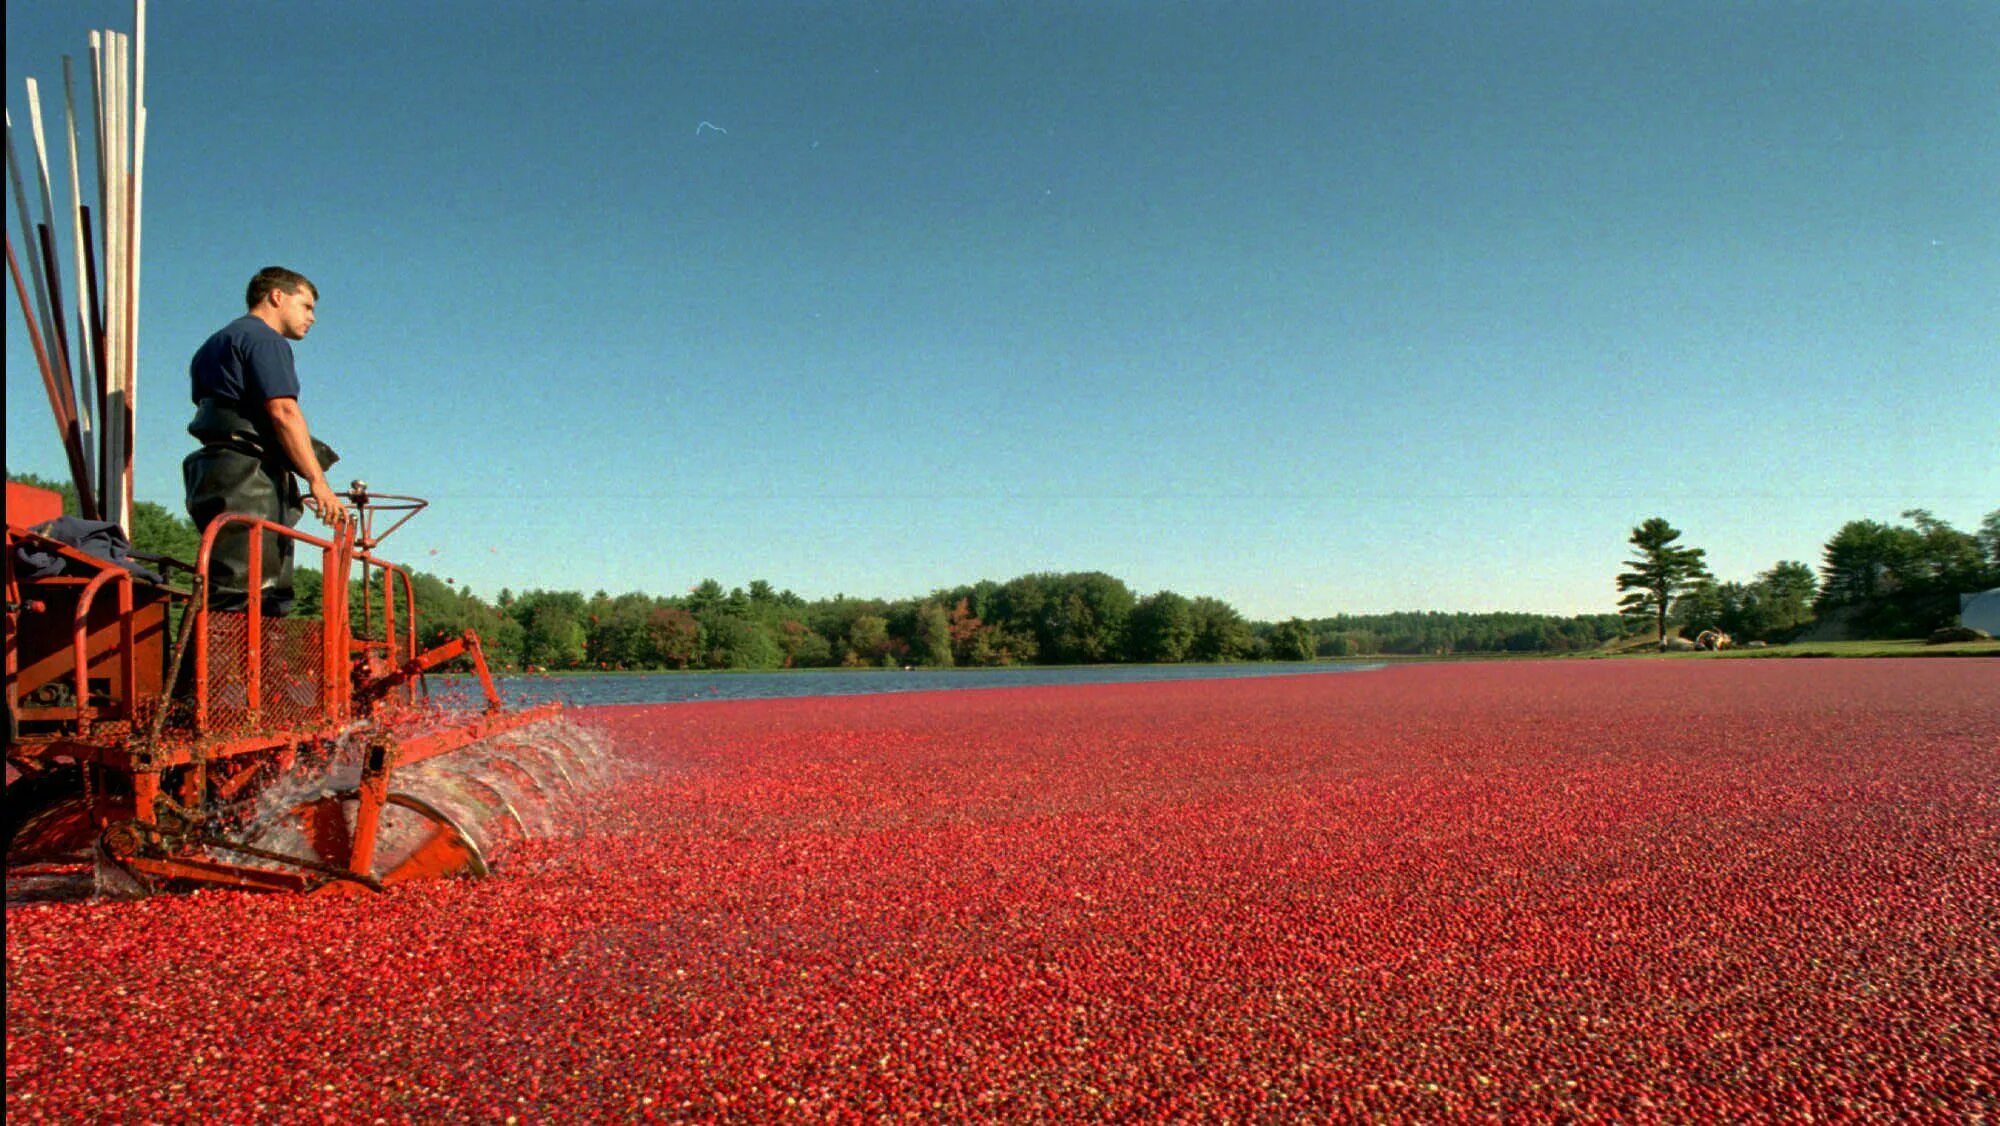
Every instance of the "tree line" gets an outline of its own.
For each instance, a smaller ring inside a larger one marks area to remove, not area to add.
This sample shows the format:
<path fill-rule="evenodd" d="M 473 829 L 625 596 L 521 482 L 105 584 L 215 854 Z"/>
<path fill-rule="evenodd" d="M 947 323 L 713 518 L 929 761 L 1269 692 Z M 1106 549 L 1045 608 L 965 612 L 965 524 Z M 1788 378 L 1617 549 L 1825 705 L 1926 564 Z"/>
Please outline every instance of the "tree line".
<path fill-rule="evenodd" d="M 760 579 L 728 590 L 711 578 L 679 596 L 535 589 L 501 591 L 491 601 L 436 575 L 412 571 L 421 640 L 428 645 L 473 629 L 497 667 L 556 669 L 732 669 L 1208 662 L 1414 655 L 1583 651 L 1649 628 L 1724 629 L 1740 640 L 1784 640 L 1824 614 L 1844 610 L 1877 636 L 1909 636 L 1955 615 L 1957 593 L 2000 585 L 2000 510 L 1987 515 L 1979 533 L 1961 533 L 1923 510 L 1911 510 L 1897 527 L 1864 520 L 1848 522 L 1827 542 L 1821 569 L 1786 560 L 1745 581 L 1719 582 L 1707 571 L 1703 550 L 1677 545 L 1681 532 L 1657 516 L 1636 528 L 1630 541 L 1639 553 L 1617 582 L 1628 592 L 1619 612 L 1569 616 L 1510 613 L 1409 612 L 1252 622 L 1222 599 L 1163 591 L 1143 595 L 1103 572 L 1033 573 L 1002 582 L 985 580 L 897 600 L 846 596 L 809 600 Z M 133 538 L 140 549 L 191 561 L 199 541 L 189 520 L 154 503 L 135 504 Z M 321 575 L 302 566 L 296 572 L 297 614 L 316 616 L 321 608 Z M 74 498 L 63 484 L 10 474 L 11 478 L 62 492 L 71 512 Z M 350 598 L 360 628 L 362 600 Z"/>
<path fill-rule="evenodd" d="M 479 634 L 490 661 L 498 667 L 557 669 L 769 669 L 789 667 L 961 666 L 1293 660 L 1385 654 L 1560 651 L 1593 647 L 1618 634 L 1617 615 L 1567 617 L 1521 614 L 1405 613 L 1257 623 L 1221 599 L 1161 591 L 1142 596 L 1114 576 L 1098 572 L 1026 574 L 1004 582 L 983 580 L 900 600 L 844 596 L 810 601 L 761 579 L 729 590 L 710 578 L 679 597 L 540 589 L 503 590 L 491 601 L 435 575 L 412 571 L 422 642 L 432 644 L 470 629 Z M 193 559 L 199 541 L 189 520 L 150 502 L 135 505 L 134 546 L 178 559 Z M 295 573 L 296 615 L 317 616 L 323 604 L 320 573 L 302 565 Z M 70 494 L 60 483 L 22 476 L 28 483 Z M 363 602 L 357 595 L 349 600 L 360 629 Z"/>
<path fill-rule="evenodd" d="M 986 580 L 899 600 L 839 596 L 811 601 L 761 580 L 727 590 L 710 578 L 683 596 L 503 590 L 492 605 L 459 592 L 418 589 L 428 629 L 441 637 L 469 627 L 480 633 L 490 653 L 503 663 L 550 669 L 582 668 L 769 669 L 792 667 L 968 667 L 1042 664 L 1160 663 L 1295 660 L 1391 653 L 1524 652 L 1590 648 L 1617 634 L 1617 614 L 1567 618 L 1518 614 L 1400 614 L 1252 622 L 1222 599 L 1161 591 L 1141 596 L 1120 579 L 1102 572 L 1032 573 L 1003 582 Z"/>
<path fill-rule="evenodd" d="M 1802 633 L 1824 618 L 1839 617 L 1845 632 L 1864 638 L 1916 637 L 1956 622 L 1961 594 L 2000 588 L 2000 508 L 1984 515 L 1978 532 L 1961 531 L 1922 508 L 1904 511 L 1901 525 L 1863 519 L 1846 522 L 1824 545 L 1818 570 L 1799 560 L 1784 560 L 1746 580 L 1718 581 L 1707 566 L 1705 549 L 1679 544 L 1682 532 L 1662 517 L 1652 517 L 1633 529 L 1628 541 L 1637 551 L 1617 578 L 1621 611 L 1636 629 L 1649 629 L 1662 637 L 1717 628 L 1737 640 L 1785 641 Z"/>

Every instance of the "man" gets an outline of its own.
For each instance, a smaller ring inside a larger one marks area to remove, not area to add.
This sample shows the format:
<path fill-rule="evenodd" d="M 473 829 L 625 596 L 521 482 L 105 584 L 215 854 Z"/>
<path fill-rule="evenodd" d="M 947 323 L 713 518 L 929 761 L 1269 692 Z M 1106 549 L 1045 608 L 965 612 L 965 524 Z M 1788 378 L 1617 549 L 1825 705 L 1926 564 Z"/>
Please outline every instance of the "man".
<path fill-rule="evenodd" d="M 350 516 L 328 484 L 324 471 L 338 459 L 331 449 L 313 438 L 297 402 L 300 389 L 290 342 L 303 339 L 314 323 L 317 288 L 301 274 L 279 267 L 266 267 L 250 281 L 246 295 L 248 312 L 210 337 L 194 355 L 189 369 L 196 414 L 187 429 L 202 445 L 183 462 L 187 510 L 199 531 L 226 512 L 246 514 L 294 527 L 306 506 L 337 530 Z M 249 538 L 242 529 L 221 532 L 210 559 L 211 607 L 236 610 L 247 604 Z M 293 604 L 293 539 L 273 533 L 264 533 L 261 592 L 264 613 L 282 617 Z M 309 492 L 302 497 L 295 475 L 306 480 Z"/>

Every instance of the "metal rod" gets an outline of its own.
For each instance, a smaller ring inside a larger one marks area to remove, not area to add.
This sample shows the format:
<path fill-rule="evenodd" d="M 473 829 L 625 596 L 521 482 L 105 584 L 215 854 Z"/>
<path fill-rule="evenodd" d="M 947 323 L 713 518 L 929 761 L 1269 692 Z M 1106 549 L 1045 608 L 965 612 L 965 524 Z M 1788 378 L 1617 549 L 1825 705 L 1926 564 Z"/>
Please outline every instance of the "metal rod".
<path fill-rule="evenodd" d="M 15 148 L 10 111 L 5 116 L 7 143 L 7 167 L 10 183 L 13 188 L 16 212 L 22 236 L 23 254 L 36 255 L 39 244 L 34 225 L 29 215 L 26 190 Z M 45 281 L 39 270 L 31 268 L 29 272 L 34 291 L 33 311 L 26 313 L 46 340 L 53 344 L 47 321 L 48 297 Z"/>
<path fill-rule="evenodd" d="M 80 515 L 93 520 L 100 514 L 92 484 L 88 453 L 78 416 L 70 365 L 63 290 L 55 239 L 53 194 L 48 169 L 46 135 L 43 127 L 38 83 L 32 78 L 26 80 L 31 130 L 43 221 L 35 226 L 35 241 L 28 246 L 31 273 L 35 273 L 45 347 L 64 407 L 61 424 L 66 457 L 70 464 Z M 9 156 L 17 194 L 21 189 L 10 137 Z M 26 225 L 25 202 L 16 196 Z"/>
<path fill-rule="evenodd" d="M 108 69 L 110 65 L 109 45 L 104 32 L 93 30 L 89 37 L 91 61 L 92 119 L 97 174 L 96 178 L 97 204 L 94 226 L 86 216 L 85 239 L 92 244 L 88 257 L 97 373 L 98 436 L 97 467 L 100 495 L 107 497 L 111 490 L 112 422 L 110 408 L 114 379 L 110 365 L 111 347 L 106 304 L 110 264 L 110 166 Z"/>
<path fill-rule="evenodd" d="M 47 223 L 36 223 L 37 244 L 35 248 L 40 258 L 40 264 L 52 305 L 58 311 L 43 328 L 53 334 L 44 338 L 51 344 L 51 361 L 58 375 L 65 378 L 60 386 L 68 412 L 74 417 L 77 405 L 68 382 L 67 347 L 67 336 L 60 310 L 64 303 L 56 272 L 56 250 L 53 232 Z"/>
<path fill-rule="evenodd" d="M 190 601 L 183 609 L 166 678 L 165 700 L 155 713 L 151 723 L 149 741 L 155 744 L 159 741 L 174 701 L 180 697 L 179 687 L 180 677 L 197 619 L 196 606 L 205 602 L 206 576 L 198 573 L 193 577 Z"/>
<path fill-rule="evenodd" d="M 68 428 L 60 395 L 55 385 L 55 379 L 30 302 L 27 285 L 23 280 L 11 237 L 5 239 L 8 268 L 22 308 L 31 343 L 44 383 L 58 431 L 67 438 Z M 81 476 L 81 467 L 72 460 L 72 478 Z"/>
<path fill-rule="evenodd" d="M 44 309 L 45 322 L 44 330 L 58 374 L 62 377 L 64 395 L 73 415 L 76 409 L 70 376 L 69 356 L 59 261 L 54 253 L 52 237 L 55 230 L 54 207 L 38 85 L 35 79 L 26 79 L 31 134 L 36 158 L 37 181 L 42 209 L 43 238 L 47 243 L 42 250 L 47 305 Z"/>
<path fill-rule="evenodd" d="M 263 596 L 264 534 L 258 530 L 247 533 L 247 560 L 245 584 L 247 597 L 246 612 L 247 625 L 245 649 L 246 669 L 246 691 L 249 711 L 248 724 L 252 731 L 260 727 L 263 695 L 263 658 L 262 641 L 264 600 Z"/>
<path fill-rule="evenodd" d="M 77 496 L 79 513 L 86 519 L 102 518 L 91 490 L 87 448 L 84 442 L 62 352 L 63 343 L 60 335 L 57 340 L 58 350 L 52 360 L 50 373 L 64 401 L 61 421 L 65 454 L 70 465 Z M 41 243 L 40 250 L 45 270 L 51 271 L 51 287 L 53 291 L 53 267 L 55 254 L 53 236 L 46 225 L 37 224 L 37 232 Z M 59 314 L 55 321 L 59 328 L 61 321 Z M 60 303 L 59 293 L 55 299 Z"/>
<path fill-rule="evenodd" d="M 94 228 L 90 209 L 84 206 L 81 210 L 85 276 L 83 282 L 85 306 L 92 320 L 85 347 L 92 351 L 99 376 L 95 390 L 99 430 L 95 466 L 100 486 L 108 476 L 108 369 L 105 364 L 106 352 L 105 329 L 101 299 Z"/>
<path fill-rule="evenodd" d="M 97 374 L 91 316 L 85 309 L 86 245 L 84 238 L 85 208 L 82 198 L 75 100 L 73 59 L 66 54 L 63 58 L 65 128 L 68 143 L 72 244 L 74 250 L 77 286 L 76 333 L 76 364 L 78 414 L 85 452 L 85 465 L 93 480 L 93 494 L 96 490 L 96 462 L 95 403 Z"/>

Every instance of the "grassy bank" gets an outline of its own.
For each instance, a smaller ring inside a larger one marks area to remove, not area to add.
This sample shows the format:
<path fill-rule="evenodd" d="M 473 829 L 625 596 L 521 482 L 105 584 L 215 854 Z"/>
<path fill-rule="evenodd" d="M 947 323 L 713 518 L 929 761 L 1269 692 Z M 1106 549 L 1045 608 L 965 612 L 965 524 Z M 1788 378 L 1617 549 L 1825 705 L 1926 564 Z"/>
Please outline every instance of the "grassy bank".
<path fill-rule="evenodd" d="M 1917 639 L 1894 640 L 1804 642 L 1754 649 L 1746 648 L 1725 650 L 1718 652 L 1668 652 L 1630 650 L 1610 655 L 1662 659 L 1746 659 L 1878 657 L 2000 657 L 2000 640 L 1993 640 L 1933 645 Z"/>

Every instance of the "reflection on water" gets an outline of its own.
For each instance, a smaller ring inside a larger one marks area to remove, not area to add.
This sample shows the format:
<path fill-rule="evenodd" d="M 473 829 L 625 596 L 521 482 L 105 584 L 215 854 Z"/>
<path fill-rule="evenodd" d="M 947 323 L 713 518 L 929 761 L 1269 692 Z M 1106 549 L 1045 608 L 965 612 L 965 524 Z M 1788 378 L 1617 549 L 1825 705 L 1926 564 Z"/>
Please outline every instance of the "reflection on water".
<path fill-rule="evenodd" d="M 512 705 L 557 699 L 575 705 L 628 704 L 818 696 L 1055 685 L 1076 685 L 1341 673 L 1379 669 L 1381 663 L 1271 663 L 1231 665 L 1105 666 L 1070 668 L 934 669 L 896 670 L 834 669 L 775 672 L 581 674 L 560 676 L 505 676 L 495 678 L 505 699 Z M 433 699 L 469 702 L 479 694 L 476 680 L 462 676 L 431 677 Z"/>

